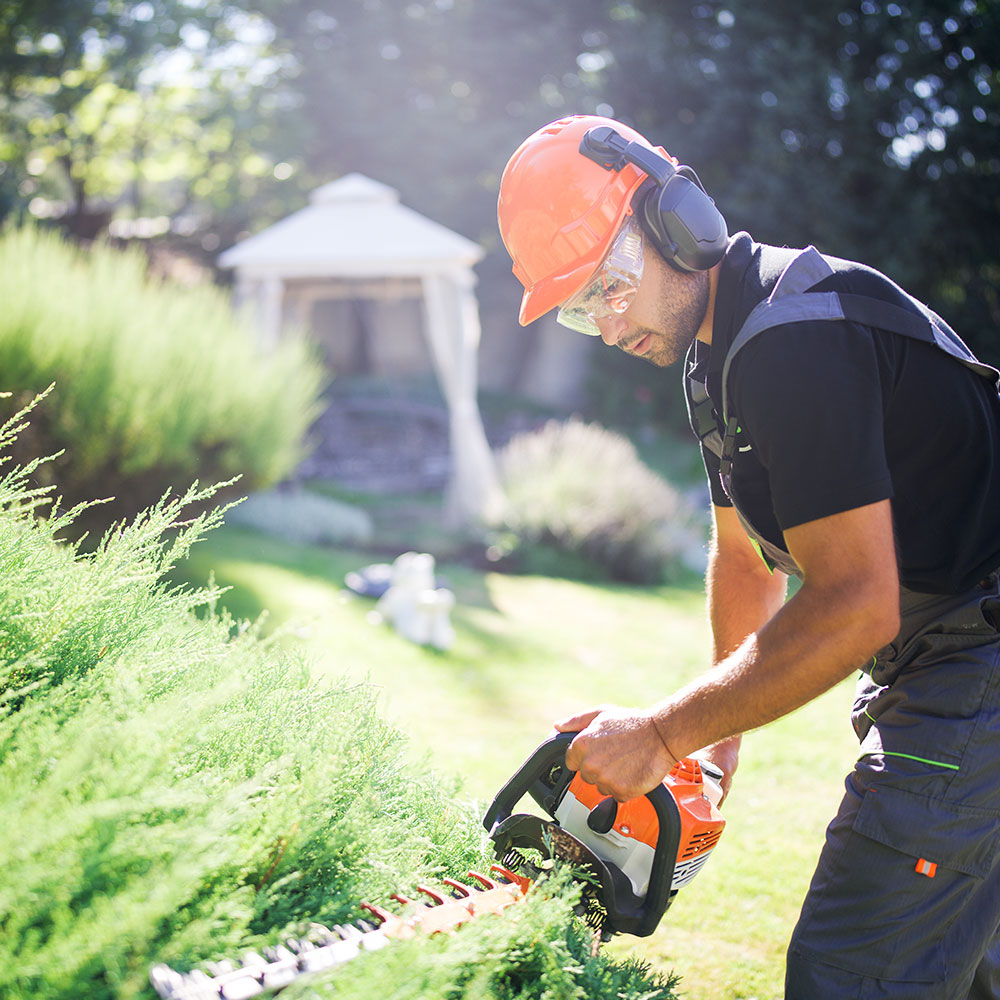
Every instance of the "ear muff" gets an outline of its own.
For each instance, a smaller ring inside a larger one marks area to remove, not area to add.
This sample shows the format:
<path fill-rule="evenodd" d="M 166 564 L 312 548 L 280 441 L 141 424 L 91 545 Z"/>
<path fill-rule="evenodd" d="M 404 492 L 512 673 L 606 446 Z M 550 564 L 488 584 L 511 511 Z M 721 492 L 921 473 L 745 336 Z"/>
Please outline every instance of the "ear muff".
<path fill-rule="evenodd" d="M 691 168 L 682 165 L 661 185 L 649 177 L 638 190 L 634 198 L 636 216 L 650 240 L 667 262 L 682 270 L 690 271 L 708 270 L 721 260 L 728 244 L 728 229 L 724 218 Z"/>
<path fill-rule="evenodd" d="M 621 170 L 626 163 L 633 163 L 648 175 L 633 197 L 633 209 L 638 220 L 656 248 L 668 263 L 681 270 L 689 271 L 708 270 L 722 259 L 728 244 L 728 228 L 725 220 L 692 168 L 683 165 L 678 166 L 643 143 L 627 141 L 611 127 L 597 127 L 588 131 L 581 142 L 580 152 L 608 170 Z"/>

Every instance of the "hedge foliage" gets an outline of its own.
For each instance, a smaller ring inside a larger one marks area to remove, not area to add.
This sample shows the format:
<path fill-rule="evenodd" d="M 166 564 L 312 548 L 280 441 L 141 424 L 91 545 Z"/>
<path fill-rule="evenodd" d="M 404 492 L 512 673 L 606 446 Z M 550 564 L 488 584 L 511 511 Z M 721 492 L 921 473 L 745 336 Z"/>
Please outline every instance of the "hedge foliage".
<path fill-rule="evenodd" d="M 187 519 L 186 506 L 211 500 L 211 489 L 162 500 L 130 524 L 116 527 L 90 552 L 55 542 L 79 513 L 49 508 L 45 490 L 31 485 L 42 465 L 15 466 L 8 459 L 0 474 L 0 812 L 4 816 L 0 853 L 0 991 L 5 1000 L 99 1000 L 152 996 L 147 971 L 158 961 L 185 968 L 304 932 L 308 920 L 332 924 L 360 918 L 360 900 L 387 902 L 392 891 L 414 892 L 416 883 L 487 863 L 478 816 L 455 800 L 455 789 L 403 763 L 404 738 L 380 718 L 368 687 L 314 683 L 304 659 L 221 611 L 213 585 L 195 591 L 170 585 L 164 575 L 224 514 L 218 509 Z M 592 956 L 562 894 L 541 894 L 509 927 L 504 917 L 469 937 L 463 932 L 422 949 L 406 947 L 386 965 L 360 961 L 341 980 L 368 997 L 389 995 L 385 975 L 405 991 L 422 976 L 441 985 L 441 997 L 584 997 L 591 983 L 609 983 L 624 998 L 671 996 L 665 984 L 643 969 Z M 17 422 L 0 429 L 0 448 L 10 448 Z"/>
<path fill-rule="evenodd" d="M 622 435 L 596 424 L 573 420 L 548 422 L 543 428 L 515 436 L 499 453 L 500 472 L 506 500 L 490 525 L 497 534 L 495 552 L 527 571 L 563 573 L 587 577 L 600 576 L 635 583 L 660 583 L 680 568 L 686 553 L 702 544 L 691 513 L 679 492 L 644 464 L 631 443 Z"/>
<path fill-rule="evenodd" d="M 290 336 L 265 353 L 248 324 L 235 316 L 223 291 L 205 283 L 190 287 L 149 277 L 141 251 L 122 252 L 101 244 L 85 250 L 65 242 L 54 232 L 27 227 L 6 229 L 0 236 L 0 370 L 14 396 L 3 417 L 55 382 L 56 403 L 40 413 L 21 443 L 18 460 L 65 451 L 38 473 L 72 503 L 113 496 L 116 502 L 100 511 L 107 524 L 116 516 L 132 516 L 155 501 L 168 489 L 181 490 L 195 478 L 215 482 L 242 475 L 242 488 L 250 492 L 274 484 L 293 470 L 303 456 L 304 438 L 314 417 L 322 381 L 321 369 L 304 341 Z"/>
<path fill-rule="evenodd" d="M 415 940 L 365 956 L 347 975 L 332 976 L 320 983 L 304 983 L 282 995 L 282 1000 L 370 1000 L 373 996 L 395 1000 L 487 1000 L 512 1000 L 536 997 L 557 1000 L 671 1000 L 676 978 L 656 974 L 642 961 L 611 962 L 592 953 L 593 937 L 571 911 L 577 893 L 563 874 L 543 893 L 529 894 L 525 901 L 499 920 L 485 919 L 468 924 L 454 937 Z"/>

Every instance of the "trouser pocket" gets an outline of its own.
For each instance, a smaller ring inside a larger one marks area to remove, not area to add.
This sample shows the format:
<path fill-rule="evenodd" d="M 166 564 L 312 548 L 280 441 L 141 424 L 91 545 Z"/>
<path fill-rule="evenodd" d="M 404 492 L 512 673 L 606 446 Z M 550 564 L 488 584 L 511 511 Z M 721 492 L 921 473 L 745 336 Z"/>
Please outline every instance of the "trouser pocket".
<path fill-rule="evenodd" d="M 885 982 L 938 984 L 940 989 L 927 989 L 911 995 L 948 997 L 944 983 L 974 970 L 1000 919 L 1000 902 L 995 861 L 1000 818 L 993 812 L 957 805 L 881 784 L 859 794 L 850 779 L 842 808 L 828 830 L 827 840 L 789 950 L 853 974 Z"/>

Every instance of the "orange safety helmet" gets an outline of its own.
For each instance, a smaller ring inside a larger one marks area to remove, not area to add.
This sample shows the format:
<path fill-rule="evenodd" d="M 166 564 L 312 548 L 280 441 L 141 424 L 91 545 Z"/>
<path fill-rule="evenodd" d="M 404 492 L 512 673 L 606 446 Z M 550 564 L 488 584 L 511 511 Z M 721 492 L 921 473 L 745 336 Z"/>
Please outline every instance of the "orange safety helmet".
<path fill-rule="evenodd" d="M 585 132 L 599 126 L 610 126 L 627 140 L 639 142 L 678 164 L 662 147 L 653 147 L 640 133 L 621 123 L 601 116 L 572 116 L 550 123 L 529 136 L 510 158 L 502 175 L 498 203 L 498 223 L 505 246 L 513 260 L 513 272 L 525 288 L 519 313 L 520 325 L 529 324 L 579 291 L 599 266 L 626 215 L 632 213 L 631 200 L 648 175 L 631 163 L 611 172 L 579 152 Z"/>

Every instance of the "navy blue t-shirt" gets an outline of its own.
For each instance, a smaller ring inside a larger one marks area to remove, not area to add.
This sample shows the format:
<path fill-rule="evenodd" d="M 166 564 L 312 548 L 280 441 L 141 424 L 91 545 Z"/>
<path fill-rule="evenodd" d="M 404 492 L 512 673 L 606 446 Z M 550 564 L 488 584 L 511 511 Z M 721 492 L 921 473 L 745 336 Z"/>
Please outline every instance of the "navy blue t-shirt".
<path fill-rule="evenodd" d="M 783 529 L 891 498 L 902 585 L 921 592 L 954 593 L 971 586 L 1000 564 L 1000 398 L 990 382 L 930 344 L 843 320 L 792 323 L 766 331 L 749 342 L 733 359 L 728 378 L 730 411 L 740 418 L 730 486 L 743 514 L 764 538 L 784 549 Z M 711 348 L 696 341 L 693 361 L 717 412 L 721 414 L 721 375 L 726 352 L 752 308 L 769 295 L 781 273 L 798 251 L 758 244 L 743 232 L 732 238 L 719 274 Z M 862 265 L 827 257 L 836 273 L 814 286 L 817 291 L 835 290 L 885 299 L 912 310 L 907 298 L 881 274 Z M 731 505 L 720 481 L 718 457 L 702 448 L 714 504 Z"/>

